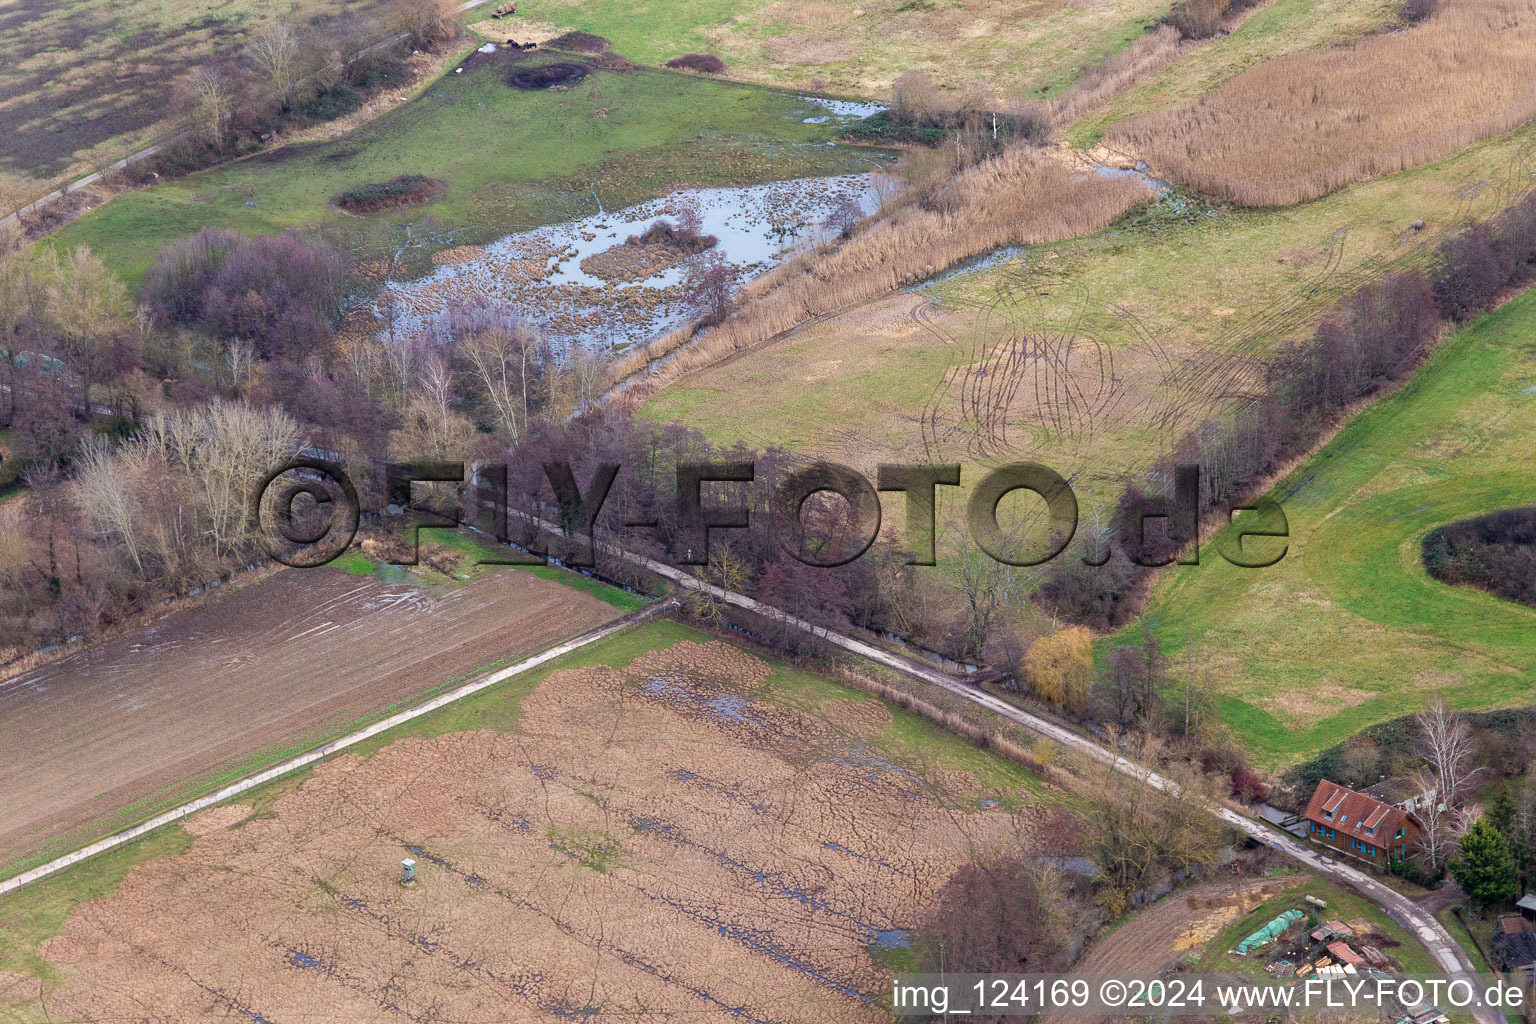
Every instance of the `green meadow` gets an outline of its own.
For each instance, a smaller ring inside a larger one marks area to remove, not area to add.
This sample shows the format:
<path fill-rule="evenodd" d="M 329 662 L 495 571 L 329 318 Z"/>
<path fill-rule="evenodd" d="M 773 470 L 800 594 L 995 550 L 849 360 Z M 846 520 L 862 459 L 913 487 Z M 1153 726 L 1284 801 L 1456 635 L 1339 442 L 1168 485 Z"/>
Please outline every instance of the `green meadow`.
<path fill-rule="evenodd" d="M 1200 566 L 1171 567 L 1161 579 L 1142 621 L 1106 643 L 1137 642 L 1144 628 L 1155 630 L 1177 671 L 1208 675 L 1218 690 L 1219 717 L 1262 765 L 1275 769 L 1305 759 L 1376 722 L 1414 712 L 1439 693 L 1459 709 L 1485 709 L 1536 702 L 1536 611 L 1483 592 L 1441 584 L 1426 575 L 1419 552 L 1424 535 L 1438 525 L 1536 499 L 1536 289 L 1449 336 L 1406 386 L 1353 419 L 1317 454 L 1292 471 L 1269 493 L 1285 510 L 1291 532 L 1286 556 L 1271 569 L 1237 569 L 1214 555 L 1219 537 L 1206 538 Z"/>
<path fill-rule="evenodd" d="M 827 111 L 788 94 L 759 87 L 652 70 L 595 71 L 566 90 L 522 91 L 507 84 L 508 70 L 552 59 L 544 54 L 509 67 L 496 60 L 446 74 L 417 97 L 339 139 L 285 147 L 118 197 L 57 233 L 53 243 L 64 251 L 86 243 L 134 285 L 163 245 L 206 226 L 236 229 L 251 235 L 330 224 L 357 227 L 366 221 L 397 222 L 430 216 L 452 230 L 454 243 L 481 243 L 513 231 L 579 217 L 649 199 L 686 187 L 723 186 L 867 170 L 880 150 L 829 144 L 837 129 L 802 121 Z M 438 202 L 363 218 L 338 211 L 330 201 L 344 189 L 414 173 L 444 180 L 447 190 Z"/>

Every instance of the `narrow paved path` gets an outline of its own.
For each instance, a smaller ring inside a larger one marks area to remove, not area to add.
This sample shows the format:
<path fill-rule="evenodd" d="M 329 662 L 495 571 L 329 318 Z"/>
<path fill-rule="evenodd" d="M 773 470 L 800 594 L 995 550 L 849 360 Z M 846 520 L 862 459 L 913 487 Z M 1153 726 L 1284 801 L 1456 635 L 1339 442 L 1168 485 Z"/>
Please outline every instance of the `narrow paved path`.
<path fill-rule="evenodd" d="M 98 841 L 66 855 L 0 882 L 1 896 L 207 808 L 258 787 L 395 727 L 430 713 L 510 678 L 551 662 L 567 654 L 629 628 L 677 605 L 676 600 L 662 600 L 573 639 L 563 642 L 505 668 L 489 673 L 451 691 L 316 748 L 306 753 L 159 815 L 141 824 Z"/>

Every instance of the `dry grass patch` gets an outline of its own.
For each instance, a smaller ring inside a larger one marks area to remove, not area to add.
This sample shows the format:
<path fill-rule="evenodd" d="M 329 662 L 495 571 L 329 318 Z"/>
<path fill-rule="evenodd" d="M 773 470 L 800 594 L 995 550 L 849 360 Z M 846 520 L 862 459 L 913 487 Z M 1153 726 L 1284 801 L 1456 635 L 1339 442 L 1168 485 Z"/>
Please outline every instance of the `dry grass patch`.
<path fill-rule="evenodd" d="M 1263 699 L 1260 703 L 1269 710 L 1296 724 L 1310 726 L 1348 708 L 1358 706 L 1379 695 L 1370 692 L 1334 684 L 1326 684 L 1305 692 L 1289 691 Z"/>
<path fill-rule="evenodd" d="M 1158 172 L 1200 190 L 1253 206 L 1287 205 L 1320 196 L 1346 185 L 1432 161 L 1536 118 L 1536 93 L 1529 86 L 1536 69 L 1536 0 L 1445 0 L 1433 18 L 1401 32 L 1372 36 L 1353 46 L 1293 55 L 1252 68 L 1192 108 L 1150 114 L 1113 127 L 1105 137 L 1110 145 L 1135 152 Z"/>
<path fill-rule="evenodd" d="M 765 57 L 776 64 L 815 66 L 829 65 L 851 60 L 855 52 L 853 46 L 845 41 L 828 38 L 818 33 L 806 32 L 777 37 L 765 41 L 763 48 Z"/>

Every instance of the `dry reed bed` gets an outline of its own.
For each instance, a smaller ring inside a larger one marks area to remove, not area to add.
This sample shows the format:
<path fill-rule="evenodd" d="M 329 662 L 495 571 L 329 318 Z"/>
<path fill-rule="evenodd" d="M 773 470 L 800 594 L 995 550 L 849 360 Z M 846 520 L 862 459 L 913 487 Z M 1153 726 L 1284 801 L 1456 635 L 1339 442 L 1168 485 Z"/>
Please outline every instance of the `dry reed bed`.
<path fill-rule="evenodd" d="M 962 172 L 943 195 L 944 212 L 906 207 L 830 251 L 820 250 L 789 262 L 744 288 L 742 308 L 728 321 L 696 337 L 692 329 L 675 331 L 617 361 L 612 371 L 615 383 L 651 368 L 649 375 L 634 382 L 615 399 L 631 407 L 668 383 L 814 319 L 922 279 L 962 261 L 1008 245 L 1052 242 L 1099 231 L 1153 194 L 1139 181 L 1077 173 L 1058 157 L 1021 148 Z"/>
<path fill-rule="evenodd" d="M 1144 115 L 1112 128 L 1104 139 L 1111 147 L 1134 152 L 1161 176 L 1250 206 L 1285 205 L 1315 198 L 1347 185 L 1435 160 L 1536 118 L 1536 0 L 1443 0 L 1440 10 L 1424 23 L 1400 32 L 1374 36 L 1352 46 L 1293 55 L 1248 70 L 1193 107 Z"/>
<path fill-rule="evenodd" d="M 1167 67 L 1195 45 L 1181 41 L 1179 31 L 1170 25 L 1163 25 L 1097 66 L 1089 70 L 1049 106 L 1052 122 L 1061 128 L 1081 118 L 1111 97 L 1128 88 L 1144 77 Z"/>

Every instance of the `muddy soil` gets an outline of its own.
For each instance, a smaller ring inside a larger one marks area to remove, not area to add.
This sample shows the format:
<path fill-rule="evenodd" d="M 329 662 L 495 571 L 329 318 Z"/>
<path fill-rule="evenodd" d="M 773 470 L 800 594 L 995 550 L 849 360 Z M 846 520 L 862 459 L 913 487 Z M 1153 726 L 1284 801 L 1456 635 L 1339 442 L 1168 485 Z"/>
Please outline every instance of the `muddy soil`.
<path fill-rule="evenodd" d="M 185 781 L 353 720 L 501 658 L 538 650 L 615 617 L 617 609 L 573 589 L 514 570 L 503 570 L 444 594 L 327 569 L 286 571 L 46 666 L 0 682 L 0 866 L 58 840 L 96 838 L 126 824 L 117 814 L 145 797 L 173 798 Z"/>
<path fill-rule="evenodd" d="M 568 86 L 586 77 L 588 70 L 584 65 L 571 62 L 558 62 L 521 68 L 510 75 L 509 80 L 514 87 L 525 90 L 538 90 L 547 89 L 557 86 Z"/>

